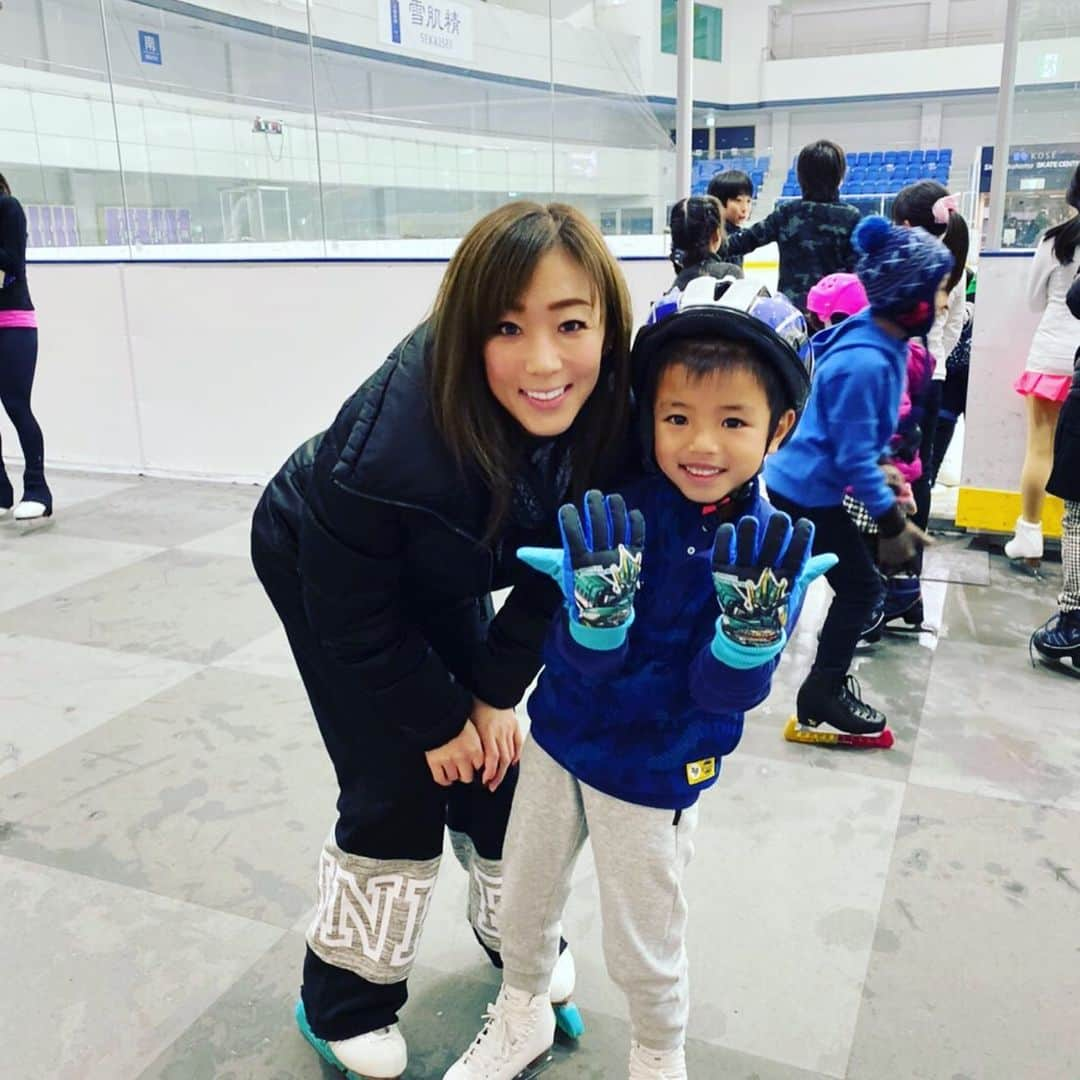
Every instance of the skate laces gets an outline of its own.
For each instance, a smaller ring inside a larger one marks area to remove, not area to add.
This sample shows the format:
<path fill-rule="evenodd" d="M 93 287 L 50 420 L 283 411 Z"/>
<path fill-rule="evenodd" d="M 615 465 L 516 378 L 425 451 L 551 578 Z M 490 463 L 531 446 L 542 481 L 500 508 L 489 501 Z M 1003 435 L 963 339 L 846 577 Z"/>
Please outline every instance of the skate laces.
<path fill-rule="evenodd" d="M 863 701 L 861 697 L 861 686 L 854 675 L 848 673 L 843 682 L 841 688 L 841 692 L 846 702 L 860 719 L 869 722 L 876 722 L 878 718 L 877 711 Z"/>
<path fill-rule="evenodd" d="M 495 1003 L 489 1004 L 484 1014 L 484 1025 L 462 1058 L 463 1062 L 479 1065 L 499 1065 L 512 1053 L 515 1044 L 514 1033 L 521 1039 L 532 1031 L 532 1015 L 527 1002 L 520 1004 L 513 1001 L 507 988 L 503 987 Z"/>

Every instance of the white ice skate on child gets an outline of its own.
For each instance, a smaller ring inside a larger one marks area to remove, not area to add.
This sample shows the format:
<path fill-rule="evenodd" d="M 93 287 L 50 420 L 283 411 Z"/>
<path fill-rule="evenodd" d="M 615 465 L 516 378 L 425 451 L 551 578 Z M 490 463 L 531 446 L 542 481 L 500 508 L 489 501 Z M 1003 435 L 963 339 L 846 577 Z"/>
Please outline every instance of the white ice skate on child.
<path fill-rule="evenodd" d="M 683 1046 L 669 1051 L 652 1050 L 633 1040 L 631 1047 L 629 1066 L 629 1080 L 687 1080 L 688 1077 Z"/>
<path fill-rule="evenodd" d="M 1025 560 L 1037 562 L 1041 560 L 1044 552 L 1043 537 L 1041 522 L 1029 522 L 1021 517 L 1017 519 L 1015 535 L 1005 546 L 1005 553 L 1008 558 L 1014 560 Z"/>
<path fill-rule="evenodd" d="M 578 1008 L 572 999 L 576 984 L 576 967 L 569 947 L 565 947 L 561 953 L 552 974 L 549 994 L 555 1015 L 556 1025 L 565 1035 L 574 1040 L 579 1039 L 585 1031 L 584 1023 Z"/>
<path fill-rule="evenodd" d="M 444 1075 L 444 1080 L 526 1080 L 539 1074 L 550 1062 L 555 1030 L 555 1019 L 548 994 L 531 995 L 503 984 L 495 1003 L 486 1012 L 484 1026 L 471 1045 Z"/>
<path fill-rule="evenodd" d="M 327 1063 L 341 1072 L 350 1080 L 398 1080 L 405 1071 L 407 1064 L 407 1045 L 397 1025 L 380 1029 L 345 1040 L 331 1042 L 317 1037 L 310 1028 L 302 1000 L 295 1007 L 295 1018 L 302 1035 Z"/>

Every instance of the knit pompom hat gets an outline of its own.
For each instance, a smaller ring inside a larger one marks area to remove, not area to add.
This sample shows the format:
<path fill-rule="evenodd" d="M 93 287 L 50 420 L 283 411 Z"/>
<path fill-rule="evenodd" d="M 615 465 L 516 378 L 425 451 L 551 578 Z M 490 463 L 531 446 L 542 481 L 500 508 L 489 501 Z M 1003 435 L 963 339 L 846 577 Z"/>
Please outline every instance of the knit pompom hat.
<path fill-rule="evenodd" d="M 941 281 L 953 268 L 953 256 L 939 240 L 921 228 L 895 226 L 883 217 L 875 215 L 863 219 L 853 232 L 852 243 L 859 255 L 856 272 L 866 291 L 871 312 L 885 316 L 906 313 L 924 303 L 932 304 Z"/>

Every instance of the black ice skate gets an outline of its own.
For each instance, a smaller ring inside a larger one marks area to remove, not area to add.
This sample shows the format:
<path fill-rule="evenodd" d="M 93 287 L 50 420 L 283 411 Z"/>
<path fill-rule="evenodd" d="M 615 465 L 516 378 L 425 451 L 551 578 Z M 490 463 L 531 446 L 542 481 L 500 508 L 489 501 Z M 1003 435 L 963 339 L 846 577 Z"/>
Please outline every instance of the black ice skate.
<path fill-rule="evenodd" d="M 923 625 L 924 610 L 921 592 L 921 582 L 918 574 L 902 571 L 886 575 L 884 579 L 885 587 L 884 612 L 883 620 L 884 628 L 892 632 L 908 632 L 912 633 L 933 632 L 932 628 Z"/>
<path fill-rule="evenodd" d="M 1063 611 L 1058 613 L 1033 633 L 1029 646 L 1046 661 L 1059 664 L 1069 658 L 1075 668 L 1080 672 L 1080 611 Z"/>
<path fill-rule="evenodd" d="M 861 700 L 861 689 L 853 676 L 849 675 L 840 679 L 812 671 L 800 689 L 797 698 L 797 715 L 789 720 L 783 736 L 789 741 L 819 745 L 845 746 L 855 748 L 890 748 L 894 743 L 885 715 Z"/>

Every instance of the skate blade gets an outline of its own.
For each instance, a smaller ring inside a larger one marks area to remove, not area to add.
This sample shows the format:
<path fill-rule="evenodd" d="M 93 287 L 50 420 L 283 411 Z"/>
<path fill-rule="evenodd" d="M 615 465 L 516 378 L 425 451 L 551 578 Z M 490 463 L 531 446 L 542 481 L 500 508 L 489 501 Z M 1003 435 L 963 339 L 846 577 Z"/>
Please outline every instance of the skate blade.
<path fill-rule="evenodd" d="M 902 622 L 900 623 L 888 623 L 884 628 L 885 632 L 889 634 L 905 636 L 919 635 L 925 633 L 936 637 L 938 632 L 936 628 L 926 624 L 915 625 Z"/>
<path fill-rule="evenodd" d="M 56 519 L 50 515 L 26 519 L 16 519 L 9 514 L 9 519 L 14 530 L 22 534 L 28 534 L 51 529 L 55 526 Z M 1 515 L 0 520 L 4 520 Z"/>
<path fill-rule="evenodd" d="M 514 1080 L 531 1080 L 547 1070 L 554 1062 L 554 1057 L 551 1048 L 542 1054 L 524 1069 L 515 1075 Z"/>
<path fill-rule="evenodd" d="M 1080 679 L 1080 657 L 1058 657 L 1050 656 L 1034 648 L 1032 658 L 1032 666 L 1036 667 L 1040 665 L 1070 677 Z"/>
<path fill-rule="evenodd" d="M 861 749 L 888 749 L 894 745 L 894 735 L 888 727 L 873 735 L 857 735 L 829 730 L 820 730 L 808 728 L 799 724 L 796 716 L 791 716 L 784 730 L 784 737 L 786 741 L 810 745 L 833 746 Z"/>
<path fill-rule="evenodd" d="M 1045 577 L 1042 571 L 1042 559 L 1025 558 L 1021 557 L 1008 559 L 1008 563 L 1011 568 L 1016 571 L 1039 581 L 1044 581 Z"/>

